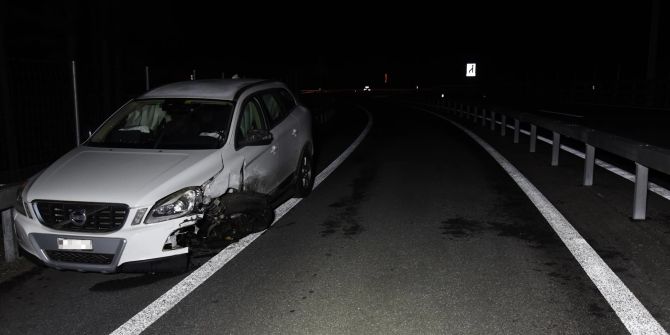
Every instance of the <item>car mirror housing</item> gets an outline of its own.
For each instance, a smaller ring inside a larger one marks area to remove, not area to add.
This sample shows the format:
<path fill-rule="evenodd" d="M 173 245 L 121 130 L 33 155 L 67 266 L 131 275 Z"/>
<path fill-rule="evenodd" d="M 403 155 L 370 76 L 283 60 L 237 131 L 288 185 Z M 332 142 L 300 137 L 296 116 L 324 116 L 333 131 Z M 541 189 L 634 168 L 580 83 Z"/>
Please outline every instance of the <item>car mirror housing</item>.
<path fill-rule="evenodd" d="M 271 143 L 273 139 L 272 133 L 265 129 L 253 129 L 248 132 L 246 137 L 240 141 L 240 147 L 251 146 L 258 146 L 267 145 Z"/>

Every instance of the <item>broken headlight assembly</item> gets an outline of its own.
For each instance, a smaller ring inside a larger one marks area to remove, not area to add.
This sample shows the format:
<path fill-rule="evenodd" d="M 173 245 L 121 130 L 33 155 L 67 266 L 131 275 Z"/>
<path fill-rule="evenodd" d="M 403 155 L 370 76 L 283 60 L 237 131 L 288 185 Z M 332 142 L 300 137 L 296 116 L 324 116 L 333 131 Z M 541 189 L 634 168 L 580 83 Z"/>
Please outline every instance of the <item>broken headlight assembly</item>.
<path fill-rule="evenodd" d="M 198 187 L 189 187 L 176 192 L 162 199 L 155 204 L 147 216 L 145 223 L 150 224 L 169 220 L 186 216 L 200 212 L 203 203 L 202 190 Z"/>

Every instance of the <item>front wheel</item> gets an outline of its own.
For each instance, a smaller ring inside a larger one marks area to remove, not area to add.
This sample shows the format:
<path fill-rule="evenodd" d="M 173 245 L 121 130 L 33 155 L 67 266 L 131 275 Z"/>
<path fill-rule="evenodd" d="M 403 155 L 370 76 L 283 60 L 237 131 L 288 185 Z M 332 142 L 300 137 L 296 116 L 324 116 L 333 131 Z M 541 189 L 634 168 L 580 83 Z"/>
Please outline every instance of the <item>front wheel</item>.
<path fill-rule="evenodd" d="M 313 156 L 308 148 L 304 148 L 301 154 L 296 172 L 296 196 L 301 198 L 305 197 L 311 193 L 314 183 L 313 160 Z"/>

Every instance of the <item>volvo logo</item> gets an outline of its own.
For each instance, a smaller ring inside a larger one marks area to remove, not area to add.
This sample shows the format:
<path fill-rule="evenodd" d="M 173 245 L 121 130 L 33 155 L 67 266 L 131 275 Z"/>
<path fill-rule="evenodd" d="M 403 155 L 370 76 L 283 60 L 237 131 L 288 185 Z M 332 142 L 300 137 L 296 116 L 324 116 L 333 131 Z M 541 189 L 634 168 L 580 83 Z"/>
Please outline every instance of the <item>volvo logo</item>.
<path fill-rule="evenodd" d="M 71 212 L 70 213 L 70 219 L 73 224 L 77 226 L 83 226 L 86 222 L 87 218 L 85 209 L 78 209 Z"/>

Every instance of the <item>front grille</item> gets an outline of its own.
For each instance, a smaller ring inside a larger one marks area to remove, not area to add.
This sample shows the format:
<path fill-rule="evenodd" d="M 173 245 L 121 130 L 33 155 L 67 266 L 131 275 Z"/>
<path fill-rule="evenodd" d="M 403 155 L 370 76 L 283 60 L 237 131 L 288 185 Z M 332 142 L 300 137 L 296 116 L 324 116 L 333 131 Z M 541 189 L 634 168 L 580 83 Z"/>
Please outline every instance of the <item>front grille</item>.
<path fill-rule="evenodd" d="M 55 261 L 73 263 L 80 263 L 91 264 L 108 265 L 112 263 L 115 254 L 88 253 L 86 252 L 73 252 L 69 251 L 49 250 L 45 250 L 46 253 L 50 260 Z"/>
<path fill-rule="evenodd" d="M 128 206 L 124 204 L 94 203 L 70 202 L 44 201 L 36 201 L 36 205 L 42 224 L 48 227 L 59 230 L 81 232 L 109 232 L 118 230 L 122 227 L 127 217 L 129 210 Z"/>

